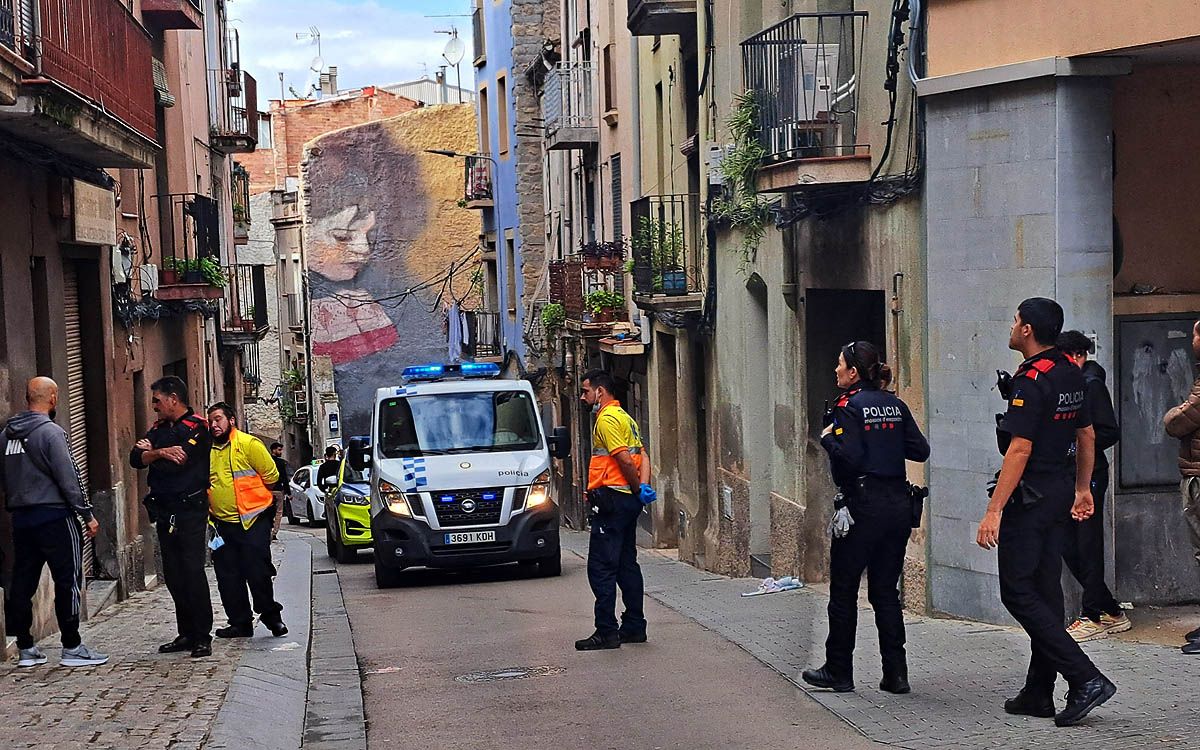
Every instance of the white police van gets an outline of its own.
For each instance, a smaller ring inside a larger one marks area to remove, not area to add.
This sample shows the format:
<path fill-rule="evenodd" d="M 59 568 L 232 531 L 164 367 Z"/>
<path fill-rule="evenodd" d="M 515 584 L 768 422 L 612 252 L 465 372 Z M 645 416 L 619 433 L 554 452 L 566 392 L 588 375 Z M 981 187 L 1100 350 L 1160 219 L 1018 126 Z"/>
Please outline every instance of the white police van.
<path fill-rule="evenodd" d="M 357 469 L 371 468 L 370 511 L 377 583 L 381 588 L 398 584 L 400 572 L 409 567 L 447 568 L 480 566 L 511 562 L 537 566 L 540 575 L 560 575 L 559 508 L 550 496 L 551 458 L 567 457 L 570 447 L 568 431 L 560 426 L 547 435 L 539 417 L 534 391 L 528 381 L 499 379 L 499 367 L 491 362 L 408 367 L 403 373 L 404 385 L 377 389 L 370 438 L 351 439 L 349 461 Z"/>

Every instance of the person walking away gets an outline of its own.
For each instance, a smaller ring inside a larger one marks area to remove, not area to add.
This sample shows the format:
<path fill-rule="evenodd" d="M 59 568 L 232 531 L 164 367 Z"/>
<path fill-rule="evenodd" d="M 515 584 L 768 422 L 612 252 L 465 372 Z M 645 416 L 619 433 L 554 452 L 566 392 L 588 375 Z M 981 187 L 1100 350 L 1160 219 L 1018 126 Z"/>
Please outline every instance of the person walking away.
<path fill-rule="evenodd" d="M 253 617 L 251 606 L 274 636 L 279 637 L 289 632 L 281 617 L 282 606 L 275 601 L 272 580 L 276 572 L 271 560 L 272 494 L 270 489 L 280 477 L 272 456 L 260 440 L 237 429 L 235 412 L 228 403 L 219 402 L 209 407 L 208 414 L 212 439 L 209 501 L 212 518 L 222 544 L 213 551 L 212 558 L 221 600 L 229 621 L 228 626 L 216 630 L 219 638 L 247 638 L 253 636 Z"/>
<path fill-rule="evenodd" d="M 1007 410 L 998 424 L 998 443 L 1004 458 L 987 510 L 979 526 L 976 542 L 985 549 L 997 548 L 1001 602 L 1029 635 L 1032 654 L 1024 688 L 1003 706 L 1007 713 L 1047 718 L 1053 716 L 1057 726 L 1073 726 L 1115 694 L 1116 686 L 1102 674 L 1063 627 L 1064 611 L 1061 577 L 1063 537 L 1069 520 L 1084 521 L 1094 514 L 1090 485 L 1094 461 L 1095 434 L 1090 421 L 1083 375 L 1055 346 L 1063 324 L 1063 309 L 1050 298 L 1030 298 L 1019 304 L 1010 333 L 1009 347 L 1026 357 L 1012 378 Z M 1056 714 L 1052 695 L 1057 675 L 1062 674 L 1069 684 L 1065 708 Z"/>
<path fill-rule="evenodd" d="M 150 491 L 145 502 L 151 521 L 155 523 L 166 585 L 175 605 L 178 636 L 174 640 L 159 647 L 161 653 L 190 652 L 193 658 L 210 657 L 213 613 L 209 584 L 205 570 L 207 533 L 210 437 L 207 422 L 192 411 L 188 401 L 186 383 L 176 376 L 166 376 L 151 385 L 151 403 L 158 420 L 130 451 L 129 462 L 136 469 L 146 468 Z"/>
<path fill-rule="evenodd" d="M 336 446 L 331 445 L 326 448 L 323 462 L 318 468 L 316 482 L 319 491 L 324 493 L 327 489 L 325 485 L 324 480 L 329 477 L 338 477 L 340 469 L 341 462 L 339 458 L 339 452 Z"/>
<path fill-rule="evenodd" d="M 275 441 L 270 447 L 270 451 L 280 478 L 272 488 L 274 515 L 273 526 L 271 538 L 273 542 L 277 537 L 281 522 L 285 512 L 289 519 L 289 523 L 295 523 L 295 516 L 291 506 L 290 470 L 283 456 L 284 445 Z"/>
<path fill-rule="evenodd" d="M 804 671 L 801 676 L 806 683 L 840 692 L 854 690 L 852 662 L 856 636 L 859 587 L 864 570 L 867 574 L 869 599 L 875 614 L 883 666 L 880 690 L 901 694 L 910 692 L 905 647 L 906 638 L 899 587 L 906 547 L 913 524 L 913 502 L 906 476 L 906 460 L 925 462 L 931 453 L 928 443 L 903 400 L 885 390 L 893 378 L 877 347 L 866 340 L 844 345 L 837 359 L 835 373 L 841 393 L 822 432 L 821 444 L 829 455 L 834 483 L 839 487 L 831 531 L 829 626 L 824 666 Z"/>
<path fill-rule="evenodd" d="M 1103 510 L 1109 483 L 1109 464 L 1105 451 L 1117 444 L 1121 435 L 1106 382 L 1106 373 L 1102 366 L 1088 357 L 1094 350 L 1094 343 L 1081 331 L 1062 332 L 1056 345 L 1067 359 L 1081 369 L 1085 383 L 1085 401 L 1095 435 L 1095 462 L 1091 482 L 1094 511 L 1091 517 L 1075 524 L 1064 536 L 1063 560 L 1083 589 L 1081 613 L 1066 630 L 1076 642 L 1086 642 L 1106 637 L 1110 633 L 1127 632 L 1133 625 L 1105 583 L 1104 522 Z"/>
<path fill-rule="evenodd" d="M 58 385 L 48 377 L 35 377 L 26 383 L 26 410 L 10 418 L 3 434 L 4 459 L 0 464 L 7 507 L 12 517 L 14 560 L 6 610 L 7 631 L 16 637 L 19 652 L 17 667 L 30 667 L 47 663 L 48 658 L 32 639 L 33 603 L 44 565 L 49 567 L 54 587 L 54 603 L 62 648 L 61 663 L 69 668 L 105 664 L 109 657 L 83 644 L 79 632 L 82 585 L 82 532 L 93 538 L 99 529 L 70 451 L 65 431 L 53 421 L 58 400 Z"/>
<path fill-rule="evenodd" d="M 644 505 L 654 499 L 654 491 L 650 488 L 651 469 L 636 422 L 625 412 L 614 397 L 615 381 L 606 371 L 592 370 L 583 377 L 581 400 L 597 412 L 592 436 L 593 452 L 590 462 L 587 494 L 591 527 L 587 566 L 588 580 L 596 600 L 594 609 L 595 631 L 590 637 L 575 642 L 575 649 L 582 651 L 618 648 L 624 643 L 644 643 L 647 639 L 647 625 L 643 609 L 644 587 L 642 574 L 637 561 L 636 542 L 637 521 Z M 617 586 L 621 591 L 625 609 L 619 627 L 615 614 Z"/>
<path fill-rule="evenodd" d="M 1200 377 L 1198 377 L 1184 402 L 1168 411 L 1163 420 L 1167 434 L 1180 440 L 1180 450 L 1178 462 L 1181 478 L 1181 492 L 1183 517 L 1187 526 L 1196 561 L 1200 565 Z M 1200 626 L 1185 634 L 1184 654 L 1200 654 Z M 1192 338 L 1193 353 L 1200 367 L 1200 320 L 1193 325 Z"/>

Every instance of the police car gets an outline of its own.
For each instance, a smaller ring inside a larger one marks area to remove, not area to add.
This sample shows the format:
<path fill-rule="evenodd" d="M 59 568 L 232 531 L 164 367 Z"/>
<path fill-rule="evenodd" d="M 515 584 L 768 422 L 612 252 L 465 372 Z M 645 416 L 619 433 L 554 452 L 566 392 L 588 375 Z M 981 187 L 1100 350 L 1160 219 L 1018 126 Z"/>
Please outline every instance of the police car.
<path fill-rule="evenodd" d="M 401 570 L 412 567 L 447 568 L 480 566 L 511 562 L 536 567 L 541 575 L 560 575 L 559 510 L 550 494 L 551 458 L 565 458 L 571 449 L 567 429 L 560 427 L 547 434 L 539 418 L 534 391 L 528 381 L 499 379 L 499 367 L 491 363 L 465 363 L 411 367 L 403 372 L 404 384 L 377 390 L 370 437 L 350 440 L 349 461 L 357 471 L 370 471 L 370 524 L 375 552 L 375 576 L 380 588 L 398 584 Z"/>

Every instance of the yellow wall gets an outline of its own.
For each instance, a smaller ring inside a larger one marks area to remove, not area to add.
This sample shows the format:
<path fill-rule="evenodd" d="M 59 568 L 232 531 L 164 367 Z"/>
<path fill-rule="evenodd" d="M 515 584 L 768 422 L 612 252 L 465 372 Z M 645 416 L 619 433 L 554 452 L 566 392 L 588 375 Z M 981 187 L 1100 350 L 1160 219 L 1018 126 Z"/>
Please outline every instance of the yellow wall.
<path fill-rule="evenodd" d="M 1149 2 L 1132 2 L 1128 0 L 931 0 L 929 6 L 928 75 L 937 76 L 1050 57 L 1065 57 L 1098 53 L 1200 36 L 1200 13 L 1195 0 L 1153 0 Z"/>

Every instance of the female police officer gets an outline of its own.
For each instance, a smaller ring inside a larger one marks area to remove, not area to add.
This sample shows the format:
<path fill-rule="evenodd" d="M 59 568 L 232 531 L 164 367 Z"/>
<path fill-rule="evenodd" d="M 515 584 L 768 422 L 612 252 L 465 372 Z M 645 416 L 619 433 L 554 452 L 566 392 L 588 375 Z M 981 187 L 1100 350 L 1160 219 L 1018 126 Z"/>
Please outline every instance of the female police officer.
<path fill-rule="evenodd" d="M 863 340 L 843 346 L 835 370 L 838 385 L 842 390 L 820 439 L 830 458 L 833 478 L 840 491 L 834 502 L 837 513 L 832 524 L 829 624 L 825 664 L 819 669 L 803 671 L 802 679 L 812 685 L 840 692 L 854 690 L 852 660 L 856 631 L 858 589 L 863 571 L 867 571 L 869 600 L 874 610 L 883 663 L 882 691 L 908 693 L 905 635 L 898 585 L 913 518 L 904 460 L 925 462 L 931 450 L 905 403 L 885 389 L 891 382 L 891 371 L 881 358 L 878 348 Z"/>

